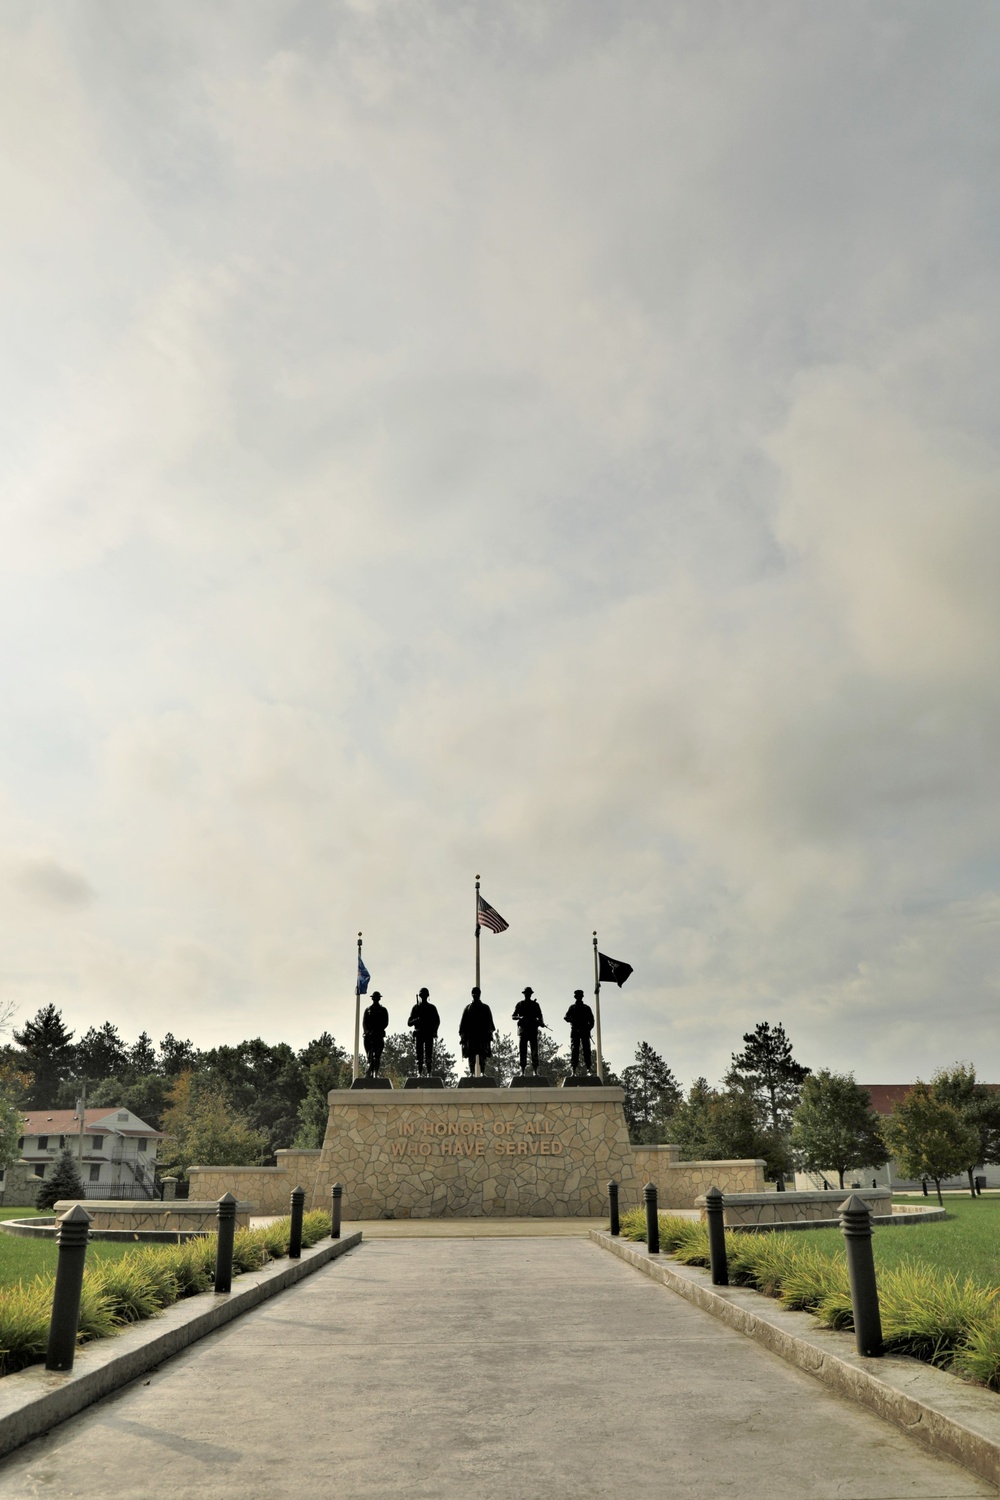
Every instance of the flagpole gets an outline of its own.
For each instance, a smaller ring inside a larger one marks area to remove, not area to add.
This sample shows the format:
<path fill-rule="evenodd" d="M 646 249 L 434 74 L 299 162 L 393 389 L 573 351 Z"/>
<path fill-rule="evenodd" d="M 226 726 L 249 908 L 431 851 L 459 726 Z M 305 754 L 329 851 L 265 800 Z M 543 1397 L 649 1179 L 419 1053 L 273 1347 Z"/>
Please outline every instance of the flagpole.
<path fill-rule="evenodd" d="M 595 979 L 595 1004 L 597 1068 L 598 1076 L 603 1084 L 604 1074 L 601 1037 L 600 1002 L 600 987 L 597 933 L 595 929 L 593 934 L 594 969 Z"/>
<path fill-rule="evenodd" d="M 475 985 L 478 993 L 480 989 L 480 937 L 479 904 L 480 877 L 477 872 L 475 883 L 476 908 L 475 945 Z M 482 1075 L 478 1056 L 477 1055 L 473 1074 L 478 1077 Z"/>
<path fill-rule="evenodd" d="M 480 877 L 477 873 L 475 880 L 476 915 L 475 936 L 475 988 L 480 989 L 480 938 L 479 905 Z"/>
<path fill-rule="evenodd" d="M 362 934 L 359 930 L 357 939 L 358 959 L 358 967 L 356 983 L 356 1008 L 354 1038 L 353 1080 L 357 1081 L 360 1075 L 359 1058 L 360 1023 L 360 972 L 362 941 Z"/>

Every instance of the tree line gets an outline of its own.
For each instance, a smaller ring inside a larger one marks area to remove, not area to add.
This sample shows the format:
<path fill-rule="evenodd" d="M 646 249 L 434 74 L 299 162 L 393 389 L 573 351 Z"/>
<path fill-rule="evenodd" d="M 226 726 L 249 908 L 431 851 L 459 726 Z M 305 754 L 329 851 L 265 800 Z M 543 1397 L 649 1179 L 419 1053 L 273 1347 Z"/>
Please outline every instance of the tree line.
<path fill-rule="evenodd" d="M 637 1050 L 634 1064 L 624 1070 L 625 1110 L 633 1143 L 677 1143 L 684 1159 L 717 1160 L 763 1157 L 766 1176 L 773 1180 L 797 1170 L 834 1175 L 842 1189 L 847 1173 L 881 1166 L 894 1157 L 904 1178 L 934 1182 L 940 1201 L 942 1181 L 964 1173 L 973 1192 L 976 1166 L 1000 1163 L 1000 1091 L 980 1082 L 970 1062 L 939 1069 L 929 1082 L 918 1081 L 885 1119 L 873 1109 L 869 1093 L 852 1076 L 825 1069 L 814 1071 L 797 1061 L 783 1026 L 762 1022 L 743 1036 L 744 1049 L 734 1054 L 721 1086 L 713 1089 L 705 1078 L 696 1079 L 686 1097 L 666 1062 L 644 1041 Z"/>
<path fill-rule="evenodd" d="M 606 1082 L 621 1084 L 630 1138 L 637 1144 L 677 1143 L 684 1159 L 763 1159 L 770 1179 L 798 1170 L 835 1174 L 841 1187 L 846 1174 L 896 1158 L 905 1177 L 935 1182 L 965 1172 L 972 1187 L 975 1166 L 1000 1160 L 1000 1094 L 979 1082 L 971 1064 L 956 1064 L 915 1085 L 889 1118 L 882 1120 L 852 1075 L 811 1069 L 797 1061 L 783 1026 L 762 1022 L 746 1034 L 718 1088 L 698 1077 L 685 1095 L 667 1062 L 644 1040 L 620 1077 L 606 1065 Z M 269 1161 L 280 1148 L 321 1146 L 326 1128 L 329 1090 L 351 1086 L 353 1054 L 326 1031 L 300 1049 L 256 1038 L 203 1050 L 169 1032 L 156 1044 L 144 1030 L 135 1042 L 126 1041 L 110 1021 L 89 1028 L 77 1041 L 53 1003 L 40 1009 L 0 1052 L 0 1156 L 14 1160 L 22 1109 L 75 1108 L 86 1081 L 88 1107 L 127 1108 L 166 1135 L 159 1154 L 161 1169 L 183 1176 L 190 1164 L 251 1164 Z M 381 1069 L 398 1088 L 417 1070 L 411 1031 L 387 1036 Z M 517 1040 L 503 1033 L 495 1037 L 491 1071 L 502 1086 L 519 1070 Z M 570 1071 L 569 1058 L 545 1032 L 540 1036 L 540 1071 L 557 1082 Z M 456 1081 L 456 1057 L 439 1043 L 435 1050 L 435 1071 L 448 1085 Z"/>

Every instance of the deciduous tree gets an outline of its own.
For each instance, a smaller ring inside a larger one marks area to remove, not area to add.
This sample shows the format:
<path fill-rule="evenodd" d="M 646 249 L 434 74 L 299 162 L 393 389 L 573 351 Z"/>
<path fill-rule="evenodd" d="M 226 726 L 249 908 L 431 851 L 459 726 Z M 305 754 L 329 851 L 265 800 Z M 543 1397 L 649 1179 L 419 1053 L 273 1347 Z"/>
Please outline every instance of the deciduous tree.
<path fill-rule="evenodd" d="M 266 1133 L 255 1128 L 247 1117 L 231 1105 L 217 1079 L 187 1072 L 178 1075 L 171 1089 L 163 1122 L 166 1137 L 161 1148 L 161 1165 L 184 1177 L 190 1165 L 255 1165 L 267 1157 L 269 1144 Z"/>
<path fill-rule="evenodd" d="M 942 1206 L 941 1181 L 965 1170 L 968 1161 L 975 1158 L 979 1143 L 977 1134 L 954 1105 L 935 1095 L 932 1085 L 918 1080 L 904 1100 L 896 1105 L 885 1127 L 886 1141 L 893 1155 L 898 1159 L 902 1172 L 909 1177 L 933 1180 Z"/>
<path fill-rule="evenodd" d="M 878 1167 L 889 1160 L 879 1117 L 872 1108 L 870 1094 L 854 1081 L 853 1074 L 840 1075 L 826 1069 L 804 1078 L 799 1103 L 794 1113 L 791 1140 L 793 1150 L 805 1170 L 816 1172 L 837 1171 L 840 1188 L 844 1187 L 845 1171 L 866 1166 Z"/>

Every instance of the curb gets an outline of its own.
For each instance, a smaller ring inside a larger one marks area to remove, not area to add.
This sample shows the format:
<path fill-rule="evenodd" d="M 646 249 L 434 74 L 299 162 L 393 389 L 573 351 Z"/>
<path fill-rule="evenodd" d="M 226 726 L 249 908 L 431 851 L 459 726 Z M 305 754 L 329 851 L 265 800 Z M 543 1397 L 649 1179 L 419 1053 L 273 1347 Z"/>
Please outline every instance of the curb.
<path fill-rule="evenodd" d="M 777 1231 L 788 1232 L 835 1228 L 840 1229 L 840 1219 L 797 1220 L 757 1223 L 725 1224 L 726 1232 L 753 1233 Z M 901 1227 L 911 1224 L 945 1221 L 947 1214 L 946 1208 L 919 1209 L 912 1212 L 894 1213 L 890 1215 L 872 1215 L 872 1224 L 877 1227 Z M 669 1217 L 670 1209 L 663 1211 Z"/>
<path fill-rule="evenodd" d="M 742 1287 L 713 1288 L 707 1271 L 649 1255 L 644 1245 L 621 1241 L 595 1229 L 589 1236 L 596 1244 L 807 1373 L 818 1378 L 842 1396 L 868 1408 L 939 1455 L 945 1455 L 1000 1488 L 1000 1396 L 907 1356 L 887 1355 L 875 1360 L 855 1353 L 853 1335 L 820 1329 L 808 1313 L 785 1310 L 759 1292 Z"/>
<path fill-rule="evenodd" d="M 362 1242 L 360 1231 L 303 1251 L 300 1261 L 281 1260 L 238 1277 L 230 1294 L 204 1293 L 173 1305 L 155 1319 L 132 1325 L 115 1335 L 80 1346 L 72 1371 L 66 1374 L 46 1371 L 41 1363 L 0 1379 L 0 1457 L 37 1437 L 221 1327 L 318 1270 Z"/>

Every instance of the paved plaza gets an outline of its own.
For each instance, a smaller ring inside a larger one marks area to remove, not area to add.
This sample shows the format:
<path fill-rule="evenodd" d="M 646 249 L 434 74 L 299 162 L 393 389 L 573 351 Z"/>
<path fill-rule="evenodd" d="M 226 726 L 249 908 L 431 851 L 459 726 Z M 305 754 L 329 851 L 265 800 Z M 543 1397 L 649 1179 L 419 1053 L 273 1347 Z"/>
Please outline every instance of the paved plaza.
<path fill-rule="evenodd" d="M 995 1495 L 995 1489 L 950 1463 L 928 1455 L 912 1441 L 584 1239 L 508 1238 L 388 1238 L 369 1242 L 191 1348 L 153 1373 L 0 1463 L 0 1496 L 148 1500 L 271 1500 L 307 1496 L 506 1500 L 664 1499 L 830 1500 L 934 1500 Z"/>

